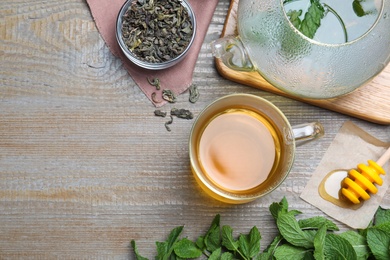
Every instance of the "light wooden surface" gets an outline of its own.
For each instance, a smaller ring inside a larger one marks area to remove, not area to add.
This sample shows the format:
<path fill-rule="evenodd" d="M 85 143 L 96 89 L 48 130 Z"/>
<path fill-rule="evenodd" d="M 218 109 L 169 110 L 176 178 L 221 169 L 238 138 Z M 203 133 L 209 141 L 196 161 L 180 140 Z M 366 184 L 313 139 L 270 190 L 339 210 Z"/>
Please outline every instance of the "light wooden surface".
<path fill-rule="evenodd" d="M 390 127 L 361 120 L 226 80 L 217 73 L 208 43 L 221 35 L 230 0 L 220 0 L 198 59 L 193 79 L 200 89 L 201 97 L 195 105 L 188 102 L 188 92 L 181 95 L 175 105 L 167 105 L 161 109 L 167 111 L 173 107 L 190 109 L 196 115 L 211 101 L 226 94 L 237 92 L 251 93 L 265 97 L 279 106 L 293 124 L 317 120 L 323 123 L 327 133 L 321 140 L 298 147 L 295 164 L 288 179 L 275 191 L 268 196 L 248 204 L 233 206 L 214 201 L 199 190 L 190 172 L 187 147 L 189 132 L 193 121 L 176 119 L 171 126 L 172 132 L 166 131 L 164 124 L 166 120 L 152 115 L 155 109 L 129 76 L 118 59 L 112 56 L 98 33 L 85 0 L 44 1 L 1 0 L 0 8 L 0 259 L 134 259 L 129 243 L 130 239 L 135 239 L 142 254 L 153 259 L 155 252 L 155 241 L 163 241 L 171 229 L 179 225 L 185 225 L 184 235 L 192 239 L 205 232 L 215 214 L 220 213 L 223 224 L 231 225 L 237 233 L 246 232 L 254 225 L 258 226 L 262 236 L 262 249 L 268 244 L 277 232 L 267 206 L 286 195 L 291 208 L 303 211 L 305 216 L 324 215 L 319 210 L 301 200 L 299 196 L 339 129 L 346 120 L 350 120 L 383 141 L 390 141 Z M 383 207 L 390 207 L 390 195 L 383 200 Z"/>
<path fill-rule="evenodd" d="M 325 100 L 319 100 L 300 98 L 291 95 L 278 89 L 269 83 L 256 71 L 246 72 L 235 71 L 223 64 L 222 60 L 216 59 L 216 65 L 217 69 L 221 75 L 230 80 L 267 91 L 288 97 L 324 108 L 379 124 L 390 125 L 390 98 L 390 64 L 380 73 L 369 82 L 351 93 L 331 99 Z M 222 37 L 230 35 L 237 36 L 237 9 L 239 0 L 232 0 L 229 8 L 225 23 L 221 36 Z"/>

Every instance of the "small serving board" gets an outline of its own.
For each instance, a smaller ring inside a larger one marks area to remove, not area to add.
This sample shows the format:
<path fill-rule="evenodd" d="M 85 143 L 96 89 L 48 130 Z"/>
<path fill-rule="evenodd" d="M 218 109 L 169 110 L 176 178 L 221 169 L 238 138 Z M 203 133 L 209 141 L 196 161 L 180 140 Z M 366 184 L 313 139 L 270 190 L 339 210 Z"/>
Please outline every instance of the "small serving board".
<path fill-rule="evenodd" d="M 370 82 L 351 93 L 336 98 L 323 100 L 311 99 L 306 99 L 293 96 L 276 88 L 268 82 L 256 72 L 243 72 L 235 71 L 225 66 L 220 59 L 215 59 L 218 72 L 224 77 L 230 80 L 246 85 L 281 95 L 307 103 L 327 109 L 355 117 L 378 124 L 390 125 L 390 64 Z M 232 35 L 236 35 L 237 9 L 239 0 L 232 0 L 225 22 L 221 37 Z"/>

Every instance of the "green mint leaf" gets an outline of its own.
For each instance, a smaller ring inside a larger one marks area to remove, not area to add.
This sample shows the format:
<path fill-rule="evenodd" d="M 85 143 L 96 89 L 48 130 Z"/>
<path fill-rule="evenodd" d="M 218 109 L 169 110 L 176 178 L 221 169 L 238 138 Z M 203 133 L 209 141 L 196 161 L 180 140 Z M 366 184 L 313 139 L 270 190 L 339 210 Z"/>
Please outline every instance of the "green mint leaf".
<path fill-rule="evenodd" d="M 260 253 L 260 245 L 261 235 L 257 227 L 255 226 L 250 230 L 249 237 L 249 243 L 250 247 L 249 255 L 251 258 Z"/>
<path fill-rule="evenodd" d="M 179 226 L 179 227 L 174 228 L 171 232 L 166 241 L 162 242 L 156 242 L 157 250 L 157 259 L 163 260 L 167 260 L 171 255 L 173 251 L 174 247 L 174 245 L 177 241 L 184 227 L 183 226 Z"/>
<path fill-rule="evenodd" d="M 222 249 L 220 248 L 219 248 L 212 252 L 212 253 L 208 258 L 208 260 L 233 260 L 234 258 L 233 254 L 229 252 L 226 252 L 222 253 Z"/>
<path fill-rule="evenodd" d="M 297 210 L 291 210 L 289 211 L 288 212 L 288 213 L 294 216 L 296 216 L 300 214 L 302 214 L 302 212 Z"/>
<path fill-rule="evenodd" d="M 306 232 L 303 231 L 299 226 L 298 222 L 295 218 L 293 214 L 287 213 L 283 214 L 279 214 L 279 216 L 277 220 L 277 226 L 280 232 L 284 239 L 288 241 L 289 243 L 298 247 L 308 248 L 312 248 L 313 246 L 313 238 L 312 233 Z"/>
<path fill-rule="evenodd" d="M 277 259 L 288 260 L 295 260 L 308 259 L 312 259 L 314 258 L 309 256 L 312 255 L 312 251 L 308 249 L 303 248 L 294 246 L 289 244 L 285 244 L 275 249 L 274 257 Z"/>
<path fill-rule="evenodd" d="M 379 226 L 375 226 L 367 229 L 367 242 L 369 247 L 375 258 L 379 260 L 386 259 L 390 259 L 390 223 L 386 225 L 386 223 Z"/>
<path fill-rule="evenodd" d="M 238 242 L 239 242 L 239 247 L 242 254 L 247 258 L 252 258 L 258 254 L 259 254 L 260 250 L 260 244 L 261 236 L 256 226 L 254 226 L 250 231 L 248 235 L 240 235 Z"/>
<path fill-rule="evenodd" d="M 161 242 L 157 241 L 156 243 L 157 253 L 156 259 L 160 260 L 164 260 L 168 258 L 170 256 L 167 256 L 169 250 L 168 248 L 168 244 L 165 242 Z"/>
<path fill-rule="evenodd" d="M 319 1 L 320 0 L 310 0 L 311 4 L 308 10 L 305 14 L 304 18 L 301 23 L 301 25 L 299 29 L 304 35 L 312 39 L 313 39 L 315 34 L 317 30 L 320 26 L 321 24 L 321 20 L 324 16 L 325 10 L 324 8 Z"/>
<path fill-rule="evenodd" d="M 224 252 L 221 256 L 221 260 L 233 260 L 234 258 L 233 254 L 229 252 Z"/>
<path fill-rule="evenodd" d="M 311 218 L 299 220 L 298 223 L 301 229 L 318 229 L 322 227 L 324 225 L 326 226 L 327 230 L 338 231 L 339 229 L 335 223 L 330 220 L 329 220 L 324 217 L 320 216 L 316 216 Z"/>
<path fill-rule="evenodd" d="M 302 10 L 296 11 L 298 10 L 290 10 L 286 13 L 290 21 L 294 26 L 296 28 L 300 28 L 301 24 L 302 20 L 301 22 L 300 15 L 302 14 Z"/>
<path fill-rule="evenodd" d="M 288 3 L 296 1 L 297 0 L 284 0 L 283 2 L 283 6 L 284 5 Z"/>
<path fill-rule="evenodd" d="M 210 254 L 210 257 L 209 255 L 208 260 L 219 260 L 221 256 L 222 250 L 223 249 L 219 248 L 215 250 Z"/>
<path fill-rule="evenodd" d="M 390 209 L 384 209 L 380 207 L 379 207 L 374 217 L 375 222 L 375 225 L 379 225 L 388 222 L 390 222 Z"/>
<path fill-rule="evenodd" d="M 255 257 L 255 260 L 271 260 L 273 259 L 272 255 L 273 256 L 272 254 L 267 252 L 264 252 L 260 254 Z"/>
<path fill-rule="evenodd" d="M 312 241 L 313 243 L 313 247 L 314 245 L 314 239 L 318 231 L 319 230 L 302 230 L 308 240 L 308 241 Z"/>
<path fill-rule="evenodd" d="M 199 236 L 196 241 L 196 243 L 197 247 L 203 251 L 204 250 L 205 250 L 204 236 L 203 238 L 203 236 Z"/>
<path fill-rule="evenodd" d="M 357 232 L 351 230 L 338 234 L 342 237 L 349 241 L 354 249 L 357 255 L 358 259 L 366 259 L 368 258 L 370 254 L 370 250 L 369 250 L 366 238 Z"/>
<path fill-rule="evenodd" d="M 239 245 L 238 241 L 235 241 L 233 237 L 233 231 L 231 227 L 229 226 L 223 226 L 222 229 L 222 245 L 226 247 L 229 250 L 234 251 L 238 251 L 238 247 Z"/>
<path fill-rule="evenodd" d="M 362 17 L 362 16 L 366 15 L 366 14 L 361 4 L 360 5 L 361 0 L 354 0 L 352 4 L 353 8 L 353 9 L 355 13 L 358 17 Z"/>
<path fill-rule="evenodd" d="M 287 213 L 289 212 L 294 215 L 298 215 L 302 213 L 302 212 L 295 210 L 288 211 L 288 202 L 286 198 L 284 196 L 283 199 L 278 203 L 275 202 L 270 205 L 269 208 L 271 215 L 274 217 L 275 221 L 278 217 L 278 214 L 281 213 Z"/>
<path fill-rule="evenodd" d="M 204 242 L 206 249 L 210 252 L 211 252 L 221 247 L 221 243 L 220 224 L 220 216 L 218 213 L 214 218 L 204 238 Z"/>
<path fill-rule="evenodd" d="M 383 223 L 379 225 L 375 225 L 374 227 L 378 229 L 380 229 L 388 233 L 390 233 L 390 222 L 387 222 Z"/>
<path fill-rule="evenodd" d="M 273 219 L 277 219 L 279 212 L 287 213 L 288 211 L 288 203 L 286 198 L 284 196 L 283 199 L 278 203 L 275 202 L 270 205 L 269 208 L 271 215 L 275 218 Z"/>
<path fill-rule="evenodd" d="M 351 244 L 350 245 L 349 241 L 342 237 L 334 234 L 327 234 L 325 238 L 324 249 L 324 253 L 326 257 L 326 259 L 335 259 L 356 260 L 357 256 L 355 251 Z"/>
<path fill-rule="evenodd" d="M 314 238 L 314 258 L 317 260 L 323 260 L 325 259 L 324 250 L 324 245 L 325 239 L 327 232 L 327 227 L 325 223 L 323 226 L 319 228 Z"/>
<path fill-rule="evenodd" d="M 272 257 L 274 253 L 275 250 L 283 240 L 284 239 L 281 235 L 277 235 L 273 240 L 263 252 L 262 254 L 258 255 L 258 257 L 256 257 L 256 260 L 266 260 L 273 259 Z"/>
<path fill-rule="evenodd" d="M 136 260 L 148 260 L 148 258 L 146 258 L 140 255 L 135 241 L 133 240 L 131 240 L 131 245 L 134 251 L 136 258 Z"/>
<path fill-rule="evenodd" d="M 186 238 L 185 238 L 181 240 L 180 240 L 174 244 L 174 253 L 179 257 L 187 259 L 190 258 L 196 258 L 201 256 L 202 255 L 202 251 L 197 247 L 195 243 L 191 241 Z"/>

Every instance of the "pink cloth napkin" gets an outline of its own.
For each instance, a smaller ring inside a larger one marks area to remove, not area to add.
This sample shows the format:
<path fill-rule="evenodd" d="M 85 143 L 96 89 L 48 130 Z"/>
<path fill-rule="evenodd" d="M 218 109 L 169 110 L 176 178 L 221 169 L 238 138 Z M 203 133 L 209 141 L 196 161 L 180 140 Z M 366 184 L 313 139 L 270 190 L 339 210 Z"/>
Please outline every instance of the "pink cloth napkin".
<path fill-rule="evenodd" d="M 166 101 L 161 99 L 161 91 L 164 89 L 169 89 L 178 95 L 185 91 L 191 85 L 192 81 L 193 72 L 198 55 L 209 25 L 217 4 L 219 0 L 187 0 L 193 9 L 197 22 L 197 27 L 196 36 L 192 46 L 187 55 L 182 61 L 170 68 L 155 71 L 143 69 L 135 65 L 127 59 L 121 50 L 116 40 L 115 31 L 117 16 L 125 0 L 87 0 L 91 12 L 100 33 L 113 54 L 121 59 L 125 67 L 133 79 L 153 104 L 157 107 L 164 105 Z M 150 85 L 146 78 L 152 79 L 157 78 L 160 80 L 161 89 L 158 92 L 155 87 Z M 156 99 L 161 102 L 155 103 L 151 97 L 153 92 L 156 92 Z"/>

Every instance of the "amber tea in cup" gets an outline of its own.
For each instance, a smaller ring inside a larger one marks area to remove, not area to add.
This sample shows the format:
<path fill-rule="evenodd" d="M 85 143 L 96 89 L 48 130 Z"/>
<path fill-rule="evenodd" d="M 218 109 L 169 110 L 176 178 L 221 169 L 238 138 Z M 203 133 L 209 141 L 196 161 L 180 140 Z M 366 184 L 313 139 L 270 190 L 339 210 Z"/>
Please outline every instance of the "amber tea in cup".
<path fill-rule="evenodd" d="M 230 203 L 245 203 L 260 197 L 274 190 L 287 176 L 293 164 L 296 138 L 302 139 L 313 139 L 323 135 L 323 127 L 318 123 L 304 124 L 296 128 L 291 127 L 288 121 L 280 110 L 270 102 L 257 96 L 245 94 L 234 94 L 218 99 L 203 110 L 196 120 L 192 129 L 189 143 L 191 165 L 194 176 L 204 191 L 216 199 Z"/>

